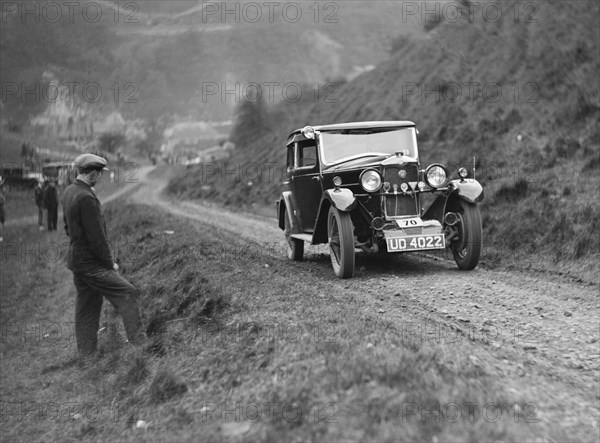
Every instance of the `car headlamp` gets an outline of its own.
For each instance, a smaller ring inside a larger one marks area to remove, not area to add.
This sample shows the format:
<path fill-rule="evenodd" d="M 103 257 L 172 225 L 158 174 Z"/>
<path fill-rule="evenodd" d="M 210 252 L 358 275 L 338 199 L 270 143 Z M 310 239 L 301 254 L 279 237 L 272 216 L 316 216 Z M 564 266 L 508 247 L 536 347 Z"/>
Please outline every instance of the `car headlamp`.
<path fill-rule="evenodd" d="M 463 179 L 467 177 L 468 176 L 468 172 L 465 167 L 461 167 L 458 169 L 458 173 L 461 179 Z"/>
<path fill-rule="evenodd" d="M 368 192 L 374 192 L 380 189 L 382 182 L 380 174 L 374 170 L 370 169 L 363 172 L 360 177 L 361 186 Z"/>
<path fill-rule="evenodd" d="M 342 185 L 342 180 L 340 176 L 336 176 L 333 178 L 333 182 L 334 186 L 338 187 Z"/>
<path fill-rule="evenodd" d="M 426 169 L 425 174 L 425 180 L 428 185 L 434 188 L 438 188 L 442 187 L 447 184 L 447 180 L 448 174 L 446 169 L 443 165 L 439 164 L 432 164 Z"/>

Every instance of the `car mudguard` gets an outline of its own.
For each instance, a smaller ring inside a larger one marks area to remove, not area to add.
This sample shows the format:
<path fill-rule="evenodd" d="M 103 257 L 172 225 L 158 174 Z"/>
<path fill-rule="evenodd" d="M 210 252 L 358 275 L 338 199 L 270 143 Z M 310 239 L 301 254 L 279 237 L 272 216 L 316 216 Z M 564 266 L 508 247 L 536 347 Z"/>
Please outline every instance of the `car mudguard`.
<path fill-rule="evenodd" d="M 329 189 L 324 192 L 321 200 L 313 232 L 313 238 L 311 244 L 315 245 L 329 242 L 328 241 L 327 228 L 327 218 L 330 206 L 333 206 L 343 212 L 348 212 L 353 210 L 357 206 L 357 201 L 352 191 L 345 188 L 340 188 L 336 189 Z"/>
<path fill-rule="evenodd" d="M 459 180 L 452 180 L 448 186 L 448 191 L 441 195 L 439 195 L 425 212 L 422 217 L 425 220 L 435 219 L 443 223 L 443 217 L 450 202 L 454 199 L 459 198 L 471 203 L 479 203 L 484 197 L 483 189 L 480 183 L 473 179 L 468 179 L 463 181 Z"/>
<path fill-rule="evenodd" d="M 473 179 L 462 180 L 452 180 L 448 186 L 451 194 L 454 194 L 470 203 L 476 203 L 482 200 L 484 196 L 483 189 L 481 185 L 477 180 Z"/>
<path fill-rule="evenodd" d="M 288 213 L 291 218 L 290 222 L 291 230 L 290 234 L 299 234 L 303 233 L 298 220 L 294 213 L 294 207 L 292 201 L 291 195 L 291 191 L 286 191 L 282 193 L 279 201 L 277 203 L 278 222 L 280 229 L 285 230 L 285 223 L 286 209 L 289 209 Z"/>
<path fill-rule="evenodd" d="M 336 189 L 329 189 L 324 192 L 322 199 L 328 199 L 334 207 L 341 211 L 346 212 L 351 211 L 356 206 L 357 202 L 356 198 L 351 190 L 346 188 L 340 188 Z"/>

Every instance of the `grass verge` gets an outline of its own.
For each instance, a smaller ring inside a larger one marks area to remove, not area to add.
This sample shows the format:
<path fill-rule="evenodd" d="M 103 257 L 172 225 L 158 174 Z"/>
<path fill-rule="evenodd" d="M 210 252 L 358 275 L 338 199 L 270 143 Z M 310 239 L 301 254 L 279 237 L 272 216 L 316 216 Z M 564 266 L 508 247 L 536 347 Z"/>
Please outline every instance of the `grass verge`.
<path fill-rule="evenodd" d="M 292 264 L 224 231 L 175 219 L 146 206 L 121 206 L 109 204 L 106 215 L 124 275 L 141 289 L 141 305 L 151 343 L 141 350 L 126 345 L 112 315 L 104 316 L 99 356 L 88 362 L 75 362 L 72 328 L 74 289 L 59 254 L 50 261 L 48 251 L 66 239 L 57 233 L 46 236 L 32 228 L 8 228 L 2 252 L 2 433 L 6 441 L 242 441 L 486 441 L 490 440 L 533 441 L 544 435 L 561 436 L 555 424 L 538 419 L 530 390 L 514 390 L 510 380 L 500 378 L 491 365 L 473 356 L 477 345 L 442 341 L 433 343 L 404 332 L 399 324 L 362 308 L 361 295 L 348 290 L 346 283 L 313 278 L 309 267 Z M 28 254 L 22 255 L 24 238 Z"/>

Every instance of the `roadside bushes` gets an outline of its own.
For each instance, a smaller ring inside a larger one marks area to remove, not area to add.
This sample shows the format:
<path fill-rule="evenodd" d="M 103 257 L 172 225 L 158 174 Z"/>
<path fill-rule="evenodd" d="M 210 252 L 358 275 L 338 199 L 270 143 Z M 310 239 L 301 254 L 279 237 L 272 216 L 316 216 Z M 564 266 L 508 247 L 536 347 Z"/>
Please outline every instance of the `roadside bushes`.
<path fill-rule="evenodd" d="M 528 181 L 524 178 L 501 184 L 490 198 L 486 198 L 481 205 L 484 233 L 484 246 L 489 249 L 489 263 L 494 262 L 496 256 L 505 264 L 516 262 L 523 266 L 546 260 L 552 264 L 572 262 L 573 266 L 581 260 L 600 253 L 600 240 L 596 234 L 600 229 L 600 206 L 587 194 L 585 185 L 577 183 L 555 187 L 556 178 L 547 176 L 541 177 L 535 182 Z"/>
<path fill-rule="evenodd" d="M 593 171 L 598 172 L 598 169 L 600 169 L 600 152 L 593 157 L 587 161 L 584 165 L 582 169 L 582 172 L 589 172 Z"/>
<path fill-rule="evenodd" d="M 511 183 L 507 183 L 501 186 L 499 190 L 494 194 L 494 199 L 498 202 L 514 202 L 520 200 L 528 195 L 529 183 L 525 178 L 520 178 L 520 179 Z"/>
<path fill-rule="evenodd" d="M 149 400 L 153 403 L 161 403 L 169 400 L 175 397 L 185 393 L 188 389 L 186 384 L 170 371 L 166 369 L 161 369 L 155 376 L 150 385 L 148 392 Z"/>

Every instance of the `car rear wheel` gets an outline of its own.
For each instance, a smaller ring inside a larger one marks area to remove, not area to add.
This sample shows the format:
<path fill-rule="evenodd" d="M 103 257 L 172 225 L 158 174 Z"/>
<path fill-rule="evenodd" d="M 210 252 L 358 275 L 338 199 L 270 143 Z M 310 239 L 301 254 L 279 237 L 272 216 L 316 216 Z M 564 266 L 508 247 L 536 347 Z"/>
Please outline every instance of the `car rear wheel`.
<path fill-rule="evenodd" d="M 476 204 L 469 203 L 463 200 L 458 200 L 455 210 L 458 218 L 457 229 L 458 237 L 453 243 L 451 247 L 455 260 L 460 270 L 472 270 L 477 266 L 482 250 L 482 225 L 480 211 Z"/>
<path fill-rule="evenodd" d="M 290 235 L 291 230 L 290 215 L 286 207 L 286 210 L 284 224 L 284 234 L 288 245 L 287 248 L 287 256 L 289 260 L 295 261 L 299 261 L 303 260 L 304 248 L 304 241 L 292 238 Z"/>
<path fill-rule="evenodd" d="M 350 215 L 331 206 L 328 216 L 328 235 L 330 251 L 330 256 L 333 269 L 336 276 L 343 279 L 352 277 L 354 273 L 355 259 L 353 226 Z"/>

